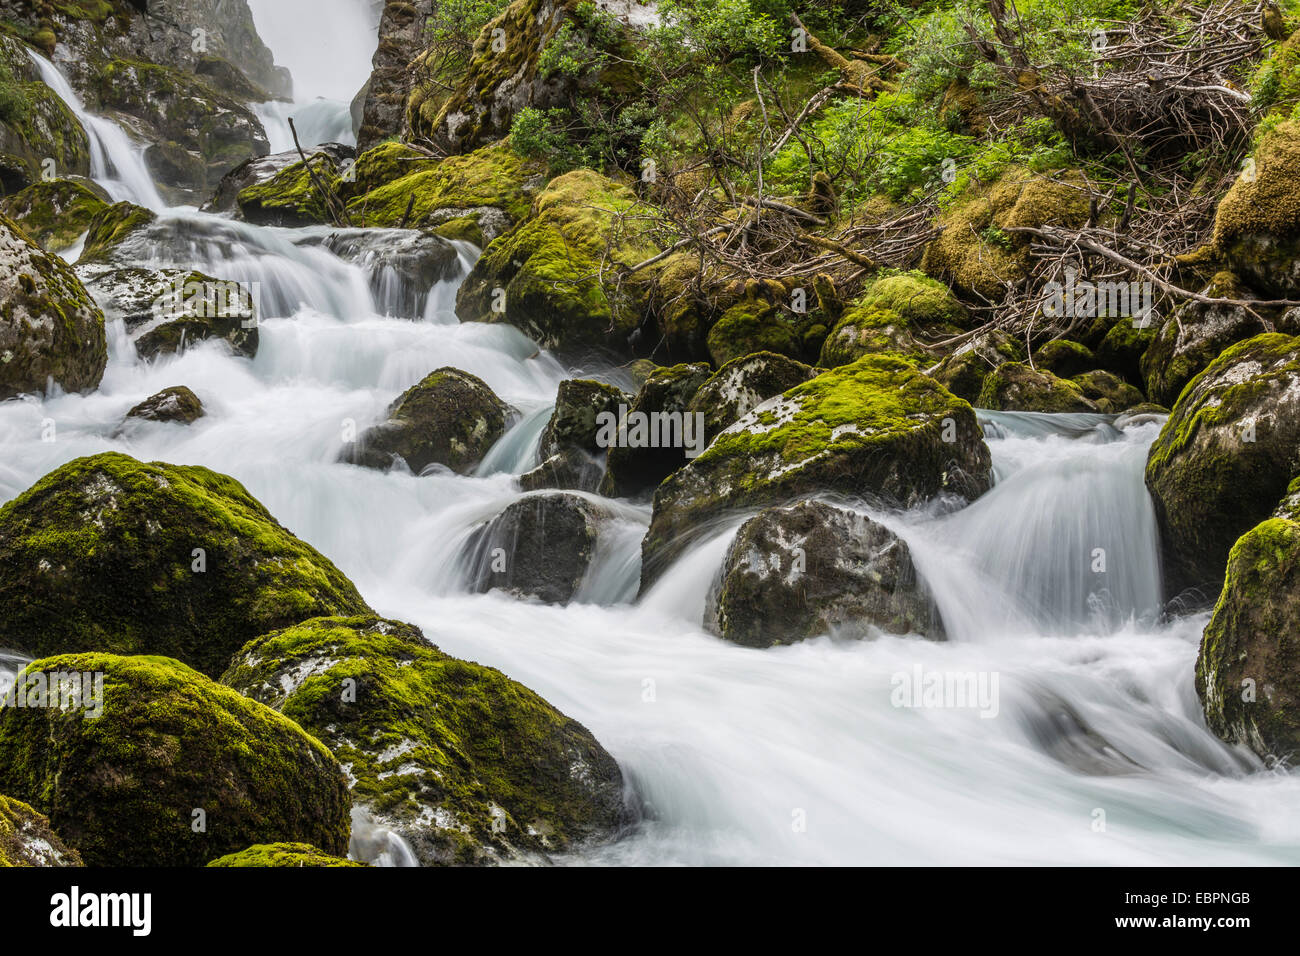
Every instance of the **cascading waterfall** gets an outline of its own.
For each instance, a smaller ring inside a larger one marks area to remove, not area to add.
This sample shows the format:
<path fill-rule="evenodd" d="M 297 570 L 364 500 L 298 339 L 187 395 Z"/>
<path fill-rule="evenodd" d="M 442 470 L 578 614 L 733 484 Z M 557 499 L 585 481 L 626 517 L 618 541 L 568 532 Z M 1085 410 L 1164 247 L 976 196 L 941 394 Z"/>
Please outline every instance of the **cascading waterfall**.
<path fill-rule="evenodd" d="M 382 4 L 362 3 L 352 0 L 250 0 L 249 5 L 261 36 L 276 54 L 277 63 L 290 69 L 295 85 L 295 99 L 293 103 L 271 102 L 257 105 L 256 111 L 265 128 L 272 154 L 295 148 L 288 120 L 293 117 L 303 149 L 328 142 L 354 144 L 351 103 L 368 79 Z"/>
<path fill-rule="evenodd" d="M 523 495 L 512 477 L 536 464 L 536 442 L 564 377 L 618 374 L 612 369 L 568 369 L 508 326 L 455 322 L 450 307 L 474 250 L 461 247 L 458 272 L 435 286 L 419 314 L 402 313 L 372 260 L 345 261 L 320 242 L 322 229 L 271 229 L 176 210 L 134 239 L 131 254 L 151 266 L 181 265 L 260 285 L 261 343 L 256 360 L 238 359 L 217 341 L 147 364 L 136 359 L 119 321 L 110 336 L 110 365 L 98 391 L 0 403 L 0 500 L 9 500 L 66 460 L 115 448 L 141 459 L 205 465 L 238 478 L 284 524 L 334 560 L 381 614 L 417 624 L 446 652 L 500 668 L 587 726 L 617 759 L 645 806 L 646 820 L 622 841 L 562 858 L 571 863 L 1185 864 L 1300 863 L 1299 778 L 1264 768 L 1220 743 L 1204 728 L 1190 678 L 1204 615 L 1159 621 L 1159 560 L 1141 466 L 1156 425 L 1117 427 L 1101 416 L 982 415 L 998 481 L 991 492 L 962 510 L 874 514 L 907 540 L 951 634 L 943 643 L 887 635 L 872 641 L 815 640 L 761 651 L 730 645 L 703 632 L 700 622 L 708 589 L 739 519 L 687 551 L 639 601 L 639 543 L 650 517 L 647 505 L 616 503 L 579 598 L 565 608 L 465 592 L 462 547 L 478 527 Z M 405 388 L 444 364 L 476 373 L 521 414 L 475 475 L 383 473 L 337 462 L 346 425 L 364 428 Z M 996 711 L 899 705 L 897 683 L 918 673 L 977 674 L 997 683 Z M 192 425 L 141 424 L 112 437 L 126 409 L 166 386 L 193 387 L 208 413 Z M 399 840 L 360 817 L 353 853 L 384 864 L 414 862 Z M 57 442 L 42 441 L 47 421 L 57 423 Z"/>
<path fill-rule="evenodd" d="M 162 211 L 166 206 L 144 162 L 145 145 L 134 144 L 120 126 L 108 119 L 88 112 L 80 97 L 53 63 L 28 48 L 28 54 L 40 73 L 42 81 L 64 101 L 87 134 L 91 156 L 91 178 L 104 188 L 114 201 L 129 201 L 155 211 Z"/>

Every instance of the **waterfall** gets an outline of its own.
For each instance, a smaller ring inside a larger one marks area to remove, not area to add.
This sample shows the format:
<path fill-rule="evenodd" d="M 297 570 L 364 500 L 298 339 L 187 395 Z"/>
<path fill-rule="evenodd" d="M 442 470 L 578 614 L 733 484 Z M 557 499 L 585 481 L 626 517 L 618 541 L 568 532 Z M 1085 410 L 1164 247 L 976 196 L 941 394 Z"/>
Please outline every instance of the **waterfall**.
<path fill-rule="evenodd" d="M 91 178 L 104 188 L 114 201 L 129 201 L 155 211 L 161 211 L 166 207 L 143 160 L 147 145 L 135 145 L 119 125 L 106 118 L 89 113 L 80 97 L 53 63 L 28 48 L 28 54 L 40 73 L 42 80 L 69 108 L 87 134 L 91 156 Z"/>

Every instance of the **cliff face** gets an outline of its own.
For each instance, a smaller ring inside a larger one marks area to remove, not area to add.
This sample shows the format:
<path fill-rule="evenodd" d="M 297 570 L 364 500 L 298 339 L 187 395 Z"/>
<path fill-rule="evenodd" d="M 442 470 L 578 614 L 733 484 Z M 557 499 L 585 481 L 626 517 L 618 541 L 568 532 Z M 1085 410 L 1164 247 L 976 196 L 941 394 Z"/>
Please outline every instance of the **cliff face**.
<path fill-rule="evenodd" d="M 402 0 L 390 0 L 385 4 L 379 27 L 379 42 L 373 61 L 373 72 L 366 88 L 357 133 L 359 150 L 365 150 L 390 136 L 402 134 L 404 130 L 406 102 L 414 82 L 410 64 L 423 49 L 426 19 L 433 13 L 434 0 L 417 0 L 413 3 Z"/>

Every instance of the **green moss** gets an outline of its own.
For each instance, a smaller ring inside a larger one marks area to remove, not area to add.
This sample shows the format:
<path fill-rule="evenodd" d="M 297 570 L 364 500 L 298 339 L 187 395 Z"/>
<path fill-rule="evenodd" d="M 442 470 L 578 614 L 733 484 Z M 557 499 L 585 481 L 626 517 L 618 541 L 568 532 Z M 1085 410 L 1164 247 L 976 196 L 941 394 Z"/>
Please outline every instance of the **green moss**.
<path fill-rule="evenodd" d="M 347 212 L 356 222 L 371 226 L 395 227 L 405 219 L 409 227 L 445 227 L 454 220 L 469 218 L 478 226 L 485 208 L 501 211 L 512 225 L 528 216 L 535 188 L 544 170 L 542 166 L 516 155 L 505 142 L 437 162 L 398 144 L 384 144 L 363 154 L 357 161 L 357 196 L 350 201 Z"/>
<path fill-rule="evenodd" d="M 1300 379 L 1300 339 L 1271 332 L 1231 346 L 1188 383 L 1148 455 L 1146 478 L 1160 524 L 1167 584 L 1174 594 L 1186 587 L 1202 587 L 1208 596 L 1219 586 L 1232 543 L 1269 514 L 1295 475 L 1295 449 L 1300 432 L 1294 416 L 1281 411 L 1290 408 Z"/>
<path fill-rule="evenodd" d="M 1046 343 L 1035 351 L 1033 357 L 1034 366 L 1059 376 L 1068 378 L 1096 367 L 1096 360 L 1092 351 L 1080 343 L 1066 339 L 1055 339 Z"/>
<path fill-rule="evenodd" d="M 80 262 L 87 262 L 107 259 L 112 251 L 130 235 L 154 222 L 158 218 L 152 211 L 128 202 L 119 202 L 102 209 L 94 215 L 88 226 L 88 232 Z"/>
<path fill-rule="evenodd" d="M 349 771 L 355 801 L 377 819 L 402 831 L 424 863 L 480 862 L 495 855 L 513 855 L 512 849 L 558 851 L 585 837 L 606 834 L 621 819 L 621 778 L 616 764 L 582 726 L 564 716 L 532 692 L 493 669 L 451 658 L 424 640 L 418 628 L 373 617 L 320 618 L 259 638 L 241 651 L 221 681 L 276 708 L 324 740 Z"/>
<path fill-rule="evenodd" d="M 656 491 L 651 526 L 643 547 L 643 587 L 648 585 L 710 519 L 729 509 L 781 502 L 802 495 L 839 492 L 904 505 L 928 499 L 946 490 L 972 498 L 987 488 L 990 457 L 972 409 L 903 359 L 887 356 L 871 356 L 821 374 L 760 405 L 729 430 L 717 436 L 703 454 L 668 478 Z"/>
<path fill-rule="evenodd" d="M 159 657 L 124 657 L 86 652 L 53 657 L 29 664 L 19 676 L 20 686 L 28 686 L 29 675 L 65 673 L 101 675 L 97 704 L 91 691 L 79 707 L 7 707 L 0 710 L 0 761 L 8 791 L 48 814 L 53 825 L 91 866 L 197 865 L 254 844 L 293 840 L 307 842 L 339 855 L 346 852 L 350 828 L 350 802 L 342 770 L 324 746 L 284 716 L 211 681 L 177 661 Z M 202 828 L 195 827 L 196 810 L 203 811 Z"/>
<path fill-rule="evenodd" d="M 221 673 L 233 652 L 257 634 L 323 613 L 357 613 L 369 610 L 351 583 L 329 560 L 286 530 L 236 480 L 204 468 L 140 462 L 123 454 L 109 453 L 70 461 L 0 509 L 0 602 L 8 609 L 0 626 L 0 644 L 35 655 L 81 650 L 163 654 L 180 659 L 211 675 Z M 204 570 L 195 569 L 200 549 Z"/>
<path fill-rule="evenodd" d="M 1114 374 L 1103 370 L 1093 370 L 1079 374 L 1070 379 L 1071 383 L 1078 386 L 1086 398 L 1095 404 L 1099 411 L 1108 414 L 1116 414 L 1145 403 L 1145 397 L 1141 391 L 1125 382 Z"/>
<path fill-rule="evenodd" d="M 60 179 L 39 182 L 0 203 L 0 211 L 14 220 L 28 236 L 48 251 L 58 252 L 72 247 L 87 230 L 97 214 L 109 205 L 85 181 Z"/>
<path fill-rule="evenodd" d="M 1300 617 L 1300 525 L 1295 520 L 1287 498 L 1277 514 L 1255 526 L 1236 542 L 1229 555 L 1223 589 L 1204 633 L 1195 671 L 1196 686 L 1209 728 L 1225 740 L 1246 745 L 1268 760 L 1300 750 L 1300 643 L 1296 637 Z"/>
<path fill-rule="evenodd" d="M 919 272 L 914 271 L 887 275 L 873 282 L 858 301 L 858 307 L 893 311 L 913 326 L 920 327 L 935 325 L 964 325 L 968 317 L 965 308 L 944 284 Z"/>
<path fill-rule="evenodd" d="M 995 410 L 1060 413 L 1065 412 L 1098 412 L 1097 406 L 1086 397 L 1078 384 L 1061 379 L 1047 371 L 1037 371 L 1022 363 L 1007 362 L 990 372 L 984 379 L 981 391 L 975 404 L 979 407 Z"/>
<path fill-rule="evenodd" d="M 745 299 L 727 310 L 707 334 L 707 348 L 714 365 L 719 368 L 732 360 L 761 351 L 774 352 L 794 358 L 801 357 L 802 349 L 793 327 L 783 316 L 780 308 L 761 299 Z"/>
<path fill-rule="evenodd" d="M 1273 126 L 1262 139 L 1255 153 L 1253 175 L 1241 175 L 1222 200 L 1216 212 L 1213 236 L 1213 248 L 1233 270 L 1259 287 L 1279 295 L 1289 295 L 1297 289 L 1296 261 L 1300 256 L 1300 192 L 1294 185 L 1300 177 L 1300 123 L 1289 121 Z"/>
<path fill-rule="evenodd" d="M 317 847 L 302 843 L 257 844 L 241 851 L 223 856 L 208 863 L 207 867 L 256 867 L 260 868 L 297 867 L 319 868 L 326 867 L 360 867 L 365 865 L 344 858 L 326 853 Z"/>
<path fill-rule="evenodd" d="M 249 222 L 289 227 L 332 223 L 328 197 L 337 195 L 341 184 L 338 169 L 333 159 L 325 152 L 318 152 L 307 158 L 324 190 L 318 189 L 306 165 L 300 161 L 285 168 L 269 179 L 245 188 L 239 192 L 236 201 L 242 217 Z"/>
<path fill-rule="evenodd" d="M 43 251 L 22 233 L 17 224 L 0 213 L 0 255 L 5 265 L 0 271 L 0 401 L 25 393 L 42 394 L 50 379 L 67 391 L 84 391 L 98 386 L 106 366 L 107 352 L 103 313 L 91 298 L 73 270 L 61 258 Z"/>
<path fill-rule="evenodd" d="M 1081 226 L 1088 218 L 1088 194 L 1081 178 L 1066 176 L 1059 182 L 1036 178 L 1023 171 L 1009 171 L 999 180 L 955 204 L 938 219 L 943 232 L 927 247 L 921 267 L 930 275 L 949 281 L 963 291 L 999 302 L 1004 295 L 1006 283 L 1019 283 L 1027 274 L 1029 262 L 1027 235 L 1010 231 L 1015 228 L 1049 225 Z"/>
<path fill-rule="evenodd" d="M 589 170 L 577 170 L 554 179 L 536 198 L 531 218 L 491 242 L 458 292 L 457 313 L 465 321 L 510 322 L 544 347 L 572 355 L 594 349 L 622 352 L 628 349 L 628 337 L 642 319 L 646 295 L 645 283 L 653 280 L 653 271 L 607 292 L 601 278 L 657 254 L 658 246 L 642 235 L 644 214 L 633 191 Z M 504 302 L 504 312 L 493 309 L 497 302 Z"/>
<path fill-rule="evenodd" d="M 50 828 L 48 819 L 26 803 L 0 794 L 0 869 L 13 867 L 84 866 L 79 854 L 65 846 L 62 841 Z"/>

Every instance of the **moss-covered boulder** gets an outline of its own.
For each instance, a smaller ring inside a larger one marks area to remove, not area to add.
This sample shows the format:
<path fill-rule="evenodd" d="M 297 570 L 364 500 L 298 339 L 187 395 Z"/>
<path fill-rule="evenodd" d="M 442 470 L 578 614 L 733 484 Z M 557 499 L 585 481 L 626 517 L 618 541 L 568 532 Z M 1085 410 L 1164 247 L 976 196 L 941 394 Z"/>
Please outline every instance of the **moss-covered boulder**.
<path fill-rule="evenodd" d="M 83 693 L 74 707 L 11 707 L 0 709 L 0 769 L 8 791 L 48 815 L 52 825 L 90 866 L 200 866 L 212 859 L 259 843 L 308 842 L 334 854 L 345 854 L 350 830 L 350 798 L 341 766 L 323 745 L 281 714 L 212 681 L 179 662 L 163 657 L 125 657 L 85 652 L 51 657 L 29 664 L 17 678 L 29 700 L 38 687 L 80 684 Z"/>
<path fill-rule="evenodd" d="M 659 248 L 639 234 L 642 225 L 636 217 L 637 200 L 631 190 L 588 170 L 577 170 L 554 179 L 537 197 L 531 218 L 491 242 L 458 291 L 457 314 L 463 321 L 508 322 L 544 346 L 574 359 L 594 352 L 630 355 L 633 334 L 642 320 L 642 289 L 637 281 L 628 280 L 616 291 L 603 287 L 601 275 L 612 276 L 620 266 L 630 266 L 656 255 Z"/>
<path fill-rule="evenodd" d="M 366 431 L 356 443 L 345 450 L 343 460 L 373 468 L 389 468 L 399 459 L 416 475 L 431 465 L 440 465 L 462 474 L 470 473 L 503 434 L 515 413 L 478 377 L 454 368 L 442 368 L 431 373 L 396 399 L 389 408 L 386 420 Z"/>
<path fill-rule="evenodd" d="M 61 252 L 70 248 L 86 233 L 94 217 L 107 206 L 107 196 L 94 181 L 83 179 L 57 179 L 36 183 L 0 203 L 0 211 L 17 223 L 26 235 L 47 251 Z"/>
<path fill-rule="evenodd" d="M 156 221 L 157 215 L 151 211 L 128 202 L 119 202 L 99 210 L 90 221 L 87 227 L 88 232 L 79 263 L 104 262 L 108 261 L 117 247 L 125 240 Z"/>
<path fill-rule="evenodd" d="M 732 360 L 724 365 L 703 383 L 687 405 L 688 414 L 703 413 L 705 442 L 710 442 L 719 434 L 763 402 L 811 379 L 815 373 L 811 367 L 786 356 L 771 352 L 758 352 Z"/>
<path fill-rule="evenodd" d="M 311 169 L 301 160 L 277 172 L 267 180 L 247 186 L 238 193 L 236 200 L 239 218 L 253 224 L 286 227 L 334 223 L 330 203 L 337 200 L 343 170 L 335 154 L 329 151 L 317 150 L 306 159 Z"/>
<path fill-rule="evenodd" d="M 348 214 L 354 223 L 384 227 L 406 226 L 431 230 L 447 238 L 468 240 L 481 248 L 527 217 L 535 196 L 545 182 L 543 165 L 520 157 L 505 142 L 439 161 L 396 142 L 382 144 L 358 157 L 354 173 L 355 185 L 343 184 L 344 195 L 350 195 Z"/>
<path fill-rule="evenodd" d="M 131 408 L 125 416 L 126 420 L 171 423 L 183 425 L 189 425 L 205 414 L 202 403 L 192 390 L 185 386 L 172 386 L 158 392 Z"/>
<path fill-rule="evenodd" d="M 1103 370 L 1092 370 L 1074 376 L 1069 382 L 1079 387 L 1084 397 L 1095 405 L 1100 412 L 1107 414 L 1117 414 L 1144 404 L 1146 399 L 1140 390 L 1124 381 L 1113 373 Z"/>
<path fill-rule="evenodd" d="M 1149 454 L 1145 475 L 1161 533 L 1166 590 L 1173 594 L 1195 587 L 1209 600 L 1221 587 L 1230 549 L 1236 540 L 1268 516 L 1300 468 L 1300 339 L 1272 332 L 1231 346 L 1187 385 Z"/>
<path fill-rule="evenodd" d="M 1226 741 L 1245 745 L 1264 758 L 1283 759 L 1300 751 L 1300 559 L 1300 482 L 1295 482 L 1275 512 L 1236 541 L 1229 555 L 1223 588 L 1203 637 L 1196 667 L 1196 687 L 1209 728 Z"/>
<path fill-rule="evenodd" d="M 1173 405 L 1186 384 L 1230 345 L 1265 331 L 1261 321 L 1244 306 L 1213 305 L 1191 300 L 1180 306 L 1158 330 L 1141 358 L 1141 371 L 1151 400 L 1167 405 Z M 1201 293 L 1209 297 L 1251 300 L 1256 297 L 1243 287 L 1232 273 L 1220 272 Z"/>
<path fill-rule="evenodd" d="M 941 621 L 917 575 L 907 544 L 881 525 L 860 514 L 819 501 L 806 501 L 787 507 L 767 509 L 745 523 L 730 546 L 705 608 L 705 628 L 719 636 L 746 646 L 767 647 L 832 633 L 839 637 L 868 638 L 877 633 L 920 634 L 941 640 L 944 635 Z"/>
<path fill-rule="evenodd" d="M 101 263 L 77 266 L 78 274 L 84 278 L 87 289 L 104 310 L 106 318 L 122 320 L 138 355 L 146 360 L 177 353 L 208 340 L 223 340 L 236 355 L 255 358 L 260 342 L 257 303 L 250 286 L 193 271 L 173 269 L 153 270 L 132 267 L 117 268 Z"/>
<path fill-rule="evenodd" d="M 793 323 L 787 319 L 781 307 L 757 296 L 750 296 L 728 308 L 708 332 L 706 344 L 709 355 L 715 367 L 719 368 L 731 361 L 758 352 L 773 352 L 797 359 L 803 355 L 803 348 Z"/>
<path fill-rule="evenodd" d="M 237 165 L 223 176 L 213 193 L 202 206 L 203 212 L 238 213 L 238 197 L 245 189 L 267 183 L 292 166 L 301 166 L 301 154 L 295 149 L 284 152 L 251 158 Z M 356 177 L 356 149 L 341 143 L 324 143 L 312 147 L 312 155 L 324 154 L 333 169 L 340 172 L 339 192 L 344 196 L 350 187 L 348 181 Z M 320 161 L 314 161 L 314 169 Z"/>
<path fill-rule="evenodd" d="M 1035 349 L 1033 356 L 1033 364 L 1035 368 L 1049 372 L 1061 378 L 1070 378 L 1096 368 L 1097 362 L 1092 350 L 1080 343 L 1067 339 L 1054 339 Z"/>
<path fill-rule="evenodd" d="M 992 410 L 1038 412 L 1098 412 L 1097 404 L 1086 398 L 1079 384 L 1059 378 L 1048 371 L 1036 370 L 1024 363 L 1008 362 L 986 374 L 975 406 Z"/>
<path fill-rule="evenodd" d="M 7 610 L 0 623 L 0 644 L 34 656 L 88 650 L 173 656 L 208 674 L 220 674 L 234 651 L 256 635 L 320 614 L 365 612 L 369 609 L 348 579 L 325 557 L 285 529 L 236 480 L 204 468 L 140 462 L 124 454 L 108 453 L 75 460 L 52 472 L 0 510 L 0 602 Z"/>
<path fill-rule="evenodd" d="M 930 372 L 935 379 L 956 396 L 976 405 L 985 380 L 990 372 L 1007 362 L 1022 362 L 1026 356 L 1024 343 L 1003 330 L 995 329 L 972 337 L 962 343 Z"/>
<path fill-rule="evenodd" d="M 1114 373 L 1136 387 L 1142 388 L 1146 385 L 1141 366 L 1142 358 L 1156 338 L 1159 328 L 1155 319 L 1149 316 L 1120 317 L 1112 323 L 1101 338 L 1094 351 L 1098 367 Z"/>
<path fill-rule="evenodd" d="M 266 868 L 289 867 L 324 868 L 335 867 L 361 867 L 365 865 L 340 856 L 329 854 L 310 844 L 289 842 L 271 844 L 258 844 L 241 851 L 220 857 L 208 863 L 208 867 Z"/>
<path fill-rule="evenodd" d="M 1075 227 L 1085 224 L 1089 214 L 1089 193 L 1082 178 L 1062 177 L 1053 181 L 1021 171 L 1010 171 L 996 182 L 977 190 L 948 209 L 937 221 L 942 233 L 926 247 L 921 266 L 926 273 L 950 283 L 960 291 L 994 301 L 1002 300 L 1008 284 L 1018 283 L 1027 276 L 1030 260 L 1028 235 L 1011 231 L 1016 228 L 1055 225 Z"/>
<path fill-rule="evenodd" d="M 618 417 L 620 406 L 630 406 L 634 398 L 613 385 L 589 380 L 567 380 L 560 383 L 554 411 L 540 438 L 538 449 L 540 461 L 538 467 L 519 477 L 520 485 L 527 491 L 547 488 L 595 491 L 603 477 L 608 449 L 600 444 L 600 423 L 612 415 Z"/>
<path fill-rule="evenodd" d="M 0 193 L 14 193 L 41 182 L 47 175 L 50 160 L 60 175 L 88 175 L 90 171 L 89 141 L 83 128 L 67 105 L 42 81 L 23 44 L 10 35 L 0 35 L 0 84 L 7 93 L 0 107 Z"/>
<path fill-rule="evenodd" d="M 967 310 L 946 285 L 918 271 L 888 273 L 874 280 L 864 291 L 856 304 L 861 307 L 894 311 L 914 327 L 965 325 L 968 320 Z"/>
<path fill-rule="evenodd" d="M 66 391 L 86 391 L 98 386 L 107 363 L 107 343 L 103 315 L 71 268 L 55 255 L 48 254 L 26 237 L 15 223 L 0 214 L 0 402 L 23 393 L 43 393 L 50 382 Z"/>
<path fill-rule="evenodd" d="M 652 521 L 643 545 L 643 588 L 651 584 L 711 519 L 735 509 L 773 505 L 823 492 L 837 492 L 905 506 L 948 492 L 971 500 L 989 488 L 990 457 L 973 409 L 904 360 L 890 357 L 870 357 L 825 373 L 761 404 L 713 440 L 704 453 L 668 478 L 655 493 Z"/>
<path fill-rule="evenodd" d="M 578 594 L 595 554 L 601 527 L 611 516 L 604 508 L 583 497 L 558 491 L 527 495 L 513 503 L 472 535 L 465 548 L 465 563 L 469 570 L 468 590 L 480 593 L 496 590 L 553 604 L 568 604 Z"/>
<path fill-rule="evenodd" d="M 365 617 L 319 619 L 265 636 L 243 648 L 222 681 L 284 713 L 326 743 L 349 771 L 354 802 L 403 837 L 423 864 L 482 863 L 571 848 L 586 840 L 609 837 L 624 819 L 622 776 L 615 761 L 580 724 L 564 716 L 528 689 L 493 669 L 451 658 L 427 642 L 417 628 L 399 622 Z"/>
<path fill-rule="evenodd" d="M 1300 297 L 1300 189 L 1295 185 L 1300 178 L 1300 123 L 1288 120 L 1270 129 L 1260 142 L 1252 163 L 1220 202 L 1216 214 L 1213 237 L 1214 250 L 1233 272 L 1254 288 L 1279 298 Z"/>
<path fill-rule="evenodd" d="M 708 365 L 684 363 L 676 366 L 657 368 L 642 385 L 627 412 L 626 420 L 618 422 L 618 429 L 608 450 L 606 469 L 600 488 L 601 493 L 609 497 L 632 497 L 650 492 L 671 473 L 702 452 L 706 441 L 702 418 L 688 411 L 688 406 L 712 372 Z"/>
<path fill-rule="evenodd" d="M 79 854 L 65 845 L 60 837 L 51 829 L 48 818 L 27 804 L 7 796 L 0 795 L 0 867 L 77 867 L 85 865 Z"/>

